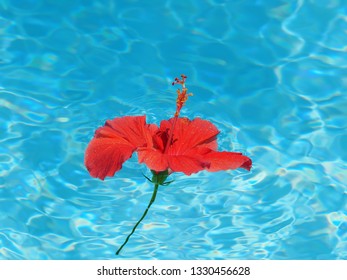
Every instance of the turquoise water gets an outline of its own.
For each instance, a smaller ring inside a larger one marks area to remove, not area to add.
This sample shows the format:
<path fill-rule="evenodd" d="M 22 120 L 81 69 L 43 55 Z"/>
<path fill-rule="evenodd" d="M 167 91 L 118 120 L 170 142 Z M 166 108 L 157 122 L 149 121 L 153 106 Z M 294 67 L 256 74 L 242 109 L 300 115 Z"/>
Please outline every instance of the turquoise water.
<path fill-rule="evenodd" d="M 321 259 L 347 259 L 347 115 L 346 81 L 347 73 L 347 2 L 343 0 L 234 0 L 134 1 L 22 0 L 1 0 L 0 8 L 0 259 Z M 157 198 L 148 215 L 119 256 L 114 254 L 147 206 L 153 187 L 141 174 L 148 174 L 146 167 L 138 164 L 135 154 L 113 178 L 102 181 L 90 177 L 83 164 L 84 152 L 97 127 L 117 116 L 146 114 L 148 122 L 158 123 L 174 114 L 176 93 L 170 82 L 182 73 L 188 76 L 187 86 L 193 94 L 182 111 L 182 115 L 192 118 L 198 116 L 211 121 L 222 131 L 219 137 L 220 149 L 240 151 L 252 158 L 254 165 L 251 172 L 240 170 L 213 173 L 203 172 L 188 177 L 178 173 L 171 176 L 175 181 L 169 186 L 160 188 Z"/>

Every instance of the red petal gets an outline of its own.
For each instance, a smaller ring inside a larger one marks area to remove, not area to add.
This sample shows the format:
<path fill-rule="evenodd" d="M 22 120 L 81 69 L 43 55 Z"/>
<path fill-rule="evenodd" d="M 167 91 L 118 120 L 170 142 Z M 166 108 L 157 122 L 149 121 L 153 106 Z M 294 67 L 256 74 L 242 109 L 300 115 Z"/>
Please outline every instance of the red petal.
<path fill-rule="evenodd" d="M 144 163 L 151 169 L 157 171 L 163 171 L 169 168 L 174 172 L 184 172 L 187 176 L 205 169 L 209 167 L 209 162 L 204 159 L 203 155 L 212 151 L 207 148 L 200 148 L 192 149 L 181 155 L 165 154 L 161 151 L 156 149 L 140 148 L 138 151 L 138 158 L 140 163 Z"/>
<path fill-rule="evenodd" d="M 99 178 L 103 181 L 106 176 L 113 176 L 115 172 L 121 169 L 122 165 L 126 160 L 130 158 L 135 148 L 134 146 L 125 144 L 120 142 L 113 138 L 94 138 L 90 143 L 87 148 L 85 155 L 85 164 L 91 176 Z"/>
<path fill-rule="evenodd" d="M 229 152 L 218 152 L 212 151 L 209 153 L 204 155 L 204 159 L 205 159 L 210 162 L 210 166 L 208 169 L 208 171 L 212 172 L 231 169 L 243 168 L 249 170 L 251 169 L 252 163 L 251 159 L 246 156 L 242 155 L 241 153 Z"/>
<path fill-rule="evenodd" d="M 173 139 L 173 143 L 168 152 L 169 153 L 178 155 L 183 154 L 187 151 L 196 147 L 207 147 L 213 150 L 217 149 L 217 145 L 216 138 L 219 132 L 217 128 L 210 122 L 199 118 L 194 119 L 191 121 L 187 118 L 178 118 L 175 127 Z M 161 123 L 160 130 L 170 128 L 172 123 L 175 119 L 171 119 L 163 123 Z"/>
<path fill-rule="evenodd" d="M 133 152 L 139 147 L 147 145 L 147 143 L 152 141 L 151 133 L 156 129 L 156 127 L 147 125 L 145 121 L 145 116 L 140 116 L 130 117 L 128 116 L 106 121 L 105 125 L 97 130 L 94 137 L 88 146 L 85 155 L 85 164 L 91 176 L 99 178 L 103 180 L 106 176 L 113 176 L 115 172 L 121 169 L 123 163 L 130 158 Z"/>
<path fill-rule="evenodd" d="M 139 147 L 143 145 L 151 138 L 151 132 L 153 125 L 146 125 L 146 116 L 124 116 L 126 117 L 114 118 L 116 119 L 106 121 L 105 125 L 101 131 L 101 129 L 97 131 L 97 137 L 111 137 L 108 135 L 104 135 L 108 132 L 107 128 L 111 129 L 112 133 L 111 138 L 115 135 L 122 138 L 126 140 L 135 147 Z"/>
<path fill-rule="evenodd" d="M 206 161 L 202 160 L 199 156 L 179 155 L 172 155 L 168 157 L 170 169 L 174 172 L 182 172 L 186 174 L 187 175 L 201 171 L 207 168 L 209 168 L 209 163 Z"/>
<path fill-rule="evenodd" d="M 144 150 L 139 149 L 138 152 L 138 161 L 141 163 L 145 163 L 149 169 L 157 171 L 162 171 L 167 170 L 169 166 L 168 164 L 167 155 L 162 153 L 163 152 L 153 149 L 142 149 Z"/>

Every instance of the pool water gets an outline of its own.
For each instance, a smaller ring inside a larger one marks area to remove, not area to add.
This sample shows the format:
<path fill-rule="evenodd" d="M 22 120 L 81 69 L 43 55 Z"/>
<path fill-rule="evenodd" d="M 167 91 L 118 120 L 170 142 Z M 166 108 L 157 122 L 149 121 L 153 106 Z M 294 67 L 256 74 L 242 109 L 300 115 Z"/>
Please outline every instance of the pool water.
<path fill-rule="evenodd" d="M 229 0 L 140 1 L 110 0 L 83 1 L 79 0 L 0 0 L 0 259 L 347 259 L 347 99 L 346 95 L 347 81 L 347 2 L 343 0 Z M 204 118 L 214 123 L 221 132 L 218 139 L 219 149 L 243 152 L 253 160 L 252 171 L 239 170 L 211 173 L 205 171 L 189 176 L 179 173 L 171 175 L 172 185 L 160 187 L 157 197 L 148 214 L 119 256 L 115 253 L 145 209 L 152 194 L 153 186 L 142 175 L 150 176 L 146 166 L 138 164 L 135 154 L 114 177 L 102 181 L 91 177 L 84 166 L 84 152 L 96 129 L 108 119 L 126 115 L 146 115 L 149 123 L 157 123 L 172 116 L 175 110 L 175 88 L 171 86 L 172 79 L 183 73 L 188 76 L 187 86 L 193 94 L 182 111 L 182 116 Z"/>

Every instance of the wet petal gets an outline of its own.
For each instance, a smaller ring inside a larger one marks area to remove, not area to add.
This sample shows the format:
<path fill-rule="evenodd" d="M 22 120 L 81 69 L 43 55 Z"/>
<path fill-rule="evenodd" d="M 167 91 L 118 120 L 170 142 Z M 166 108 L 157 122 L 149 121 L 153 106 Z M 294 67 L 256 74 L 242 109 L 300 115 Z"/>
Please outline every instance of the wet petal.
<path fill-rule="evenodd" d="M 167 155 L 162 153 L 163 152 L 153 149 L 139 149 L 138 152 L 138 160 L 140 163 L 144 163 L 150 169 L 156 171 L 162 171 L 167 170 L 169 166 L 168 165 Z"/>
<path fill-rule="evenodd" d="M 133 145 L 125 144 L 121 141 L 117 141 L 117 139 L 113 138 L 93 138 L 87 148 L 85 155 L 85 164 L 91 176 L 104 180 L 105 176 L 113 176 L 115 172 L 121 169 L 123 163 L 128 159 L 129 159 L 136 148 Z"/>
<path fill-rule="evenodd" d="M 201 171 L 209 167 L 209 163 L 201 158 L 200 156 L 180 155 L 171 155 L 173 156 L 168 156 L 169 165 L 170 169 L 174 172 L 182 172 L 187 175 Z"/>
<path fill-rule="evenodd" d="M 96 130 L 94 137 L 88 146 L 85 155 L 85 164 L 91 176 L 99 178 L 103 180 L 106 176 L 112 176 L 120 169 L 125 161 L 130 158 L 132 154 L 137 148 L 148 145 L 152 140 L 152 133 L 158 128 L 153 125 L 146 125 L 145 116 L 126 116 L 106 121 L 105 125 Z"/>
<path fill-rule="evenodd" d="M 146 125 L 146 116 L 124 116 L 126 117 L 114 118 L 116 119 L 106 121 L 105 126 L 98 132 L 98 136 L 105 137 L 104 133 L 109 132 L 109 130 L 113 130 L 113 136 L 116 135 L 126 140 L 135 147 L 139 147 L 145 145 L 146 141 L 150 141 L 151 137 L 151 131 L 157 127 L 153 125 Z"/>
<path fill-rule="evenodd" d="M 217 152 L 205 147 L 202 148 L 198 147 L 199 148 L 192 149 L 188 151 L 182 155 L 168 155 L 169 168 L 176 172 L 182 172 L 188 175 L 204 170 L 204 169 L 208 171 L 213 172 L 232 169 L 242 168 L 250 170 L 252 163 L 250 159 L 240 153 L 230 152 Z"/>
<path fill-rule="evenodd" d="M 217 149 L 217 145 L 216 138 L 219 132 L 217 128 L 209 121 L 198 118 L 194 119 L 191 121 L 186 118 L 178 118 L 175 128 L 173 138 L 174 142 L 170 148 L 173 153 L 178 154 L 184 154 L 187 150 L 192 149 L 198 146 L 201 147 L 207 147 L 214 150 Z M 172 122 L 173 118 L 169 121 Z"/>
<path fill-rule="evenodd" d="M 208 171 L 212 172 L 231 169 L 243 168 L 247 170 L 251 170 L 252 163 L 251 159 L 246 156 L 242 155 L 242 153 L 230 152 L 218 152 L 212 151 L 209 153 L 204 155 L 204 157 L 210 164 L 210 168 L 209 166 Z"/>

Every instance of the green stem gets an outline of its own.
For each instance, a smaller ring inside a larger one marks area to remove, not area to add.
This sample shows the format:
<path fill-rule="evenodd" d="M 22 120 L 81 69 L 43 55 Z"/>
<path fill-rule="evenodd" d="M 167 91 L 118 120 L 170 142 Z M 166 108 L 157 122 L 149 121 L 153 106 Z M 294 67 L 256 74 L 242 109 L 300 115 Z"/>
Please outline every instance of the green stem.
<path fill-rule="evenodd" d="M 159 185 L 159 183 L 156 183 L 154 187 L 154 190 L 150 201 L 145 211 L 139 221 L 136 223 L 131 232 L 127 237 L 125 241 L 122 245 L 118 250 L 116 253 L 116 255 L 118 255 L 122 249 L 127 243 L 131 236 L 135 231 L 138 226 L 145 217 L 149 209 L 155 200 Z"/>

